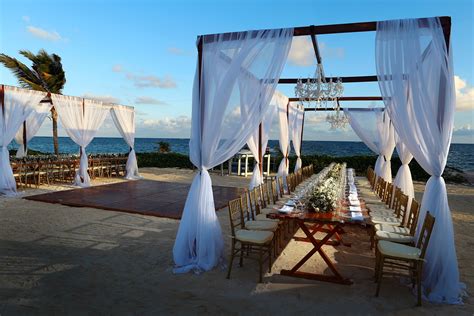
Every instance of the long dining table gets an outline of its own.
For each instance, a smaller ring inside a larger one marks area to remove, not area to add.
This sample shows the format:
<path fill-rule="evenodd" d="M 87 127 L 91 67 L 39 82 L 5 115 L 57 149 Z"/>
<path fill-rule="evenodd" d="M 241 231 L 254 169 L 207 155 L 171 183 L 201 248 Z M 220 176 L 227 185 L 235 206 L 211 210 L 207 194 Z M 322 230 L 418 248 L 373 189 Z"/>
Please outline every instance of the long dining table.
<path fill-rule="evenodd" d="M 337 246 L 341 245 L 351 247 L 350 243 L 344 241 L 342 235 L 344 233 L 343 228 L 346 225 L 359 225 L 364 228 L 369 224 L 368 220 L 369 216 L 363 200 L 360 200 L 360 205 L 362 218 L 355 220 L 351 215 L 348 200 L 345 199 L 339 202 L 339 207 L 335 210 L 331 212 L 313 212 L 306 209 L 300 210 L 296 210 L 290 213 L 284 213 L 276 212 L 268 214 L 267 217 L 286 221 L 295 221 L 306 237 L 299 237 L 293 236 L 294 241 L 311 243 L 314 247 L 290 269 L 281 270 L 280 274 L 282 275 L 348 285 L 353 283 L 350 279 L 343 276 L 338 269 L 335 264 L 328 256 L 323 248 L 326 245 Z M 333 275 L 322 274 L 302 271 L 300 269 L 316 252 L 323 259 Z M 325 234 L 322 239 L 317 239 L 315 235 L 319 232 Z M 280 206 L 285 202 L 280 202 Z"/>

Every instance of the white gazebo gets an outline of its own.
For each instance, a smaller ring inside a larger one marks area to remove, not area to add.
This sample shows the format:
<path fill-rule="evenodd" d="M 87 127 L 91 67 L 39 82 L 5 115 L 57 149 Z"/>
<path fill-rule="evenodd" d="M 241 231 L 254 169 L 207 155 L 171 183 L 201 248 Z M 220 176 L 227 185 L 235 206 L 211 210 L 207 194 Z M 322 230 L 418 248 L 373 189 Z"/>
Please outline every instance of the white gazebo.
<path fill-rule="evenodd" d="M 256 168 L 260 166 L 261 156 L 266 133 L 265 124 L 276 111 L 280 124 L 280 148 L 284 157 L 279 168 L 279 177 L 288 174 L 288 155 L 290 139 L 299 159 L 304 117 L 304 111 L 316 109 L 303 109 L 292 105 L 299 98 L 289 98 L 275 91 L 278 84 L 297 84 L 297 78 L 280 78 L 294 36 L 311 36 L 317 60 L 321 62 L 316 35 L 376 31 L 375 41 L 377 74 L 372 76 L 342 77 L 342 82 L 379 82 L 381 97 L 341 97 L 337 101 L 383 101 L 386 109 L 344 110 L 356 134 L 378 155 L 376 173 L 391 182 L 390 159 L 395 146 L 404 164 L 395 178 L 407 194 L 412 194 L 413 186 L 409 172 L 408 163 L 413 157 L 431 177 L 427 183 L 421 207 L 420 219 L 428 211 L 437 218 L 426 257 L 423 281 L 425 293 L 431 302 L 460 303 L 461 290 L 451 217 L 443 175 L 451 140 L 455 102 L 451 49 L 449 44 L 451 24 L 450 17 L 427 18 L 313 26 L 216 34 L 199 36 L 197 41 L 198 55 L 193 93 L 192 128 L 190 144 L 190 159 L 199 170 L 190 188 L 173 250 L 176 273 L 211 270 L 223 261 L 223 238 L 214 205 L 211 179 L 207 170 L 227 160 L 234 155 L 247 143 L 255 156 L 259 158 Z M 364 121 L 372 119 L 374 134 L 366 135 Z M 253 184 L 261 183 L 257 171 Z"/>

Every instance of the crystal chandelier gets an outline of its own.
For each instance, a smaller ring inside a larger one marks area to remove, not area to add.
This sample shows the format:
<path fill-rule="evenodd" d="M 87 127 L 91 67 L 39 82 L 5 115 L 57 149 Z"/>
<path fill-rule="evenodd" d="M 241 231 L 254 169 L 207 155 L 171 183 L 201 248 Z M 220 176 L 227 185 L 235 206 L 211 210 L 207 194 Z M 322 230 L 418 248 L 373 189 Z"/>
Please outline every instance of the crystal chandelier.
<path fill-rule="evenodd" d="M 344 129 L 346 128 L 349 121 L 348 117 L 342 112 L 337 109 L 335 110 L 337 111 L 333 114 L 328 114 L 326 118 L 326 122 L 330 123 L 331 126 L 330 129 L 333 130 L 340 128 L 340 129 Z"/>
<path fill-rule="evenodd" d="M 314 79 L 307 78 L 306 80 L 298 79 L 295 89 L 295 94 L 300 100 L 300 102 L 310 104 L 315 101 L 317 107 L 327 107 L 327 102 L 332 101 L 334 109 L 339 110 L 339 106 L 336 102 L 337 98 L 341 97 L 344 89 L 340 77 L 334 83 L 331 79 L 328 83 L 325 77 L 322 64 L 318 63 L 317 65 Z"/>

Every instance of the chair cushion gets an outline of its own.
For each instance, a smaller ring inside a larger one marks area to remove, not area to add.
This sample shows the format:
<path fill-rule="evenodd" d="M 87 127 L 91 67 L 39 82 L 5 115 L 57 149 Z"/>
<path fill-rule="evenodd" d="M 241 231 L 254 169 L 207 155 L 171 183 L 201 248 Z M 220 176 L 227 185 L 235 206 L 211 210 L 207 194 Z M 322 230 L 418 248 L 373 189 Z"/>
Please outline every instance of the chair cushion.
<path fill-rule="evenodd" d="M 277 212 L 277 210 L 273 208 L 265 208 L 261 210 L 260 209 L 260 213 L 266 215 L 266 214 L 275 213 Z"/>
<path fill-rule="evenodd" d="M 247 221 L 245 224 L 245 228 L 251 230 L 256 230 L 261 231 L 259 230 L 270 231 L 276 231 L 278 228 L 278 222 L 268 221 L 263 221 L 258 220 L 254 221 Z"/>
<path fill-rule="evenodd" d="M 398 226 L 383 224 L 376 224 L 375 227 L 376 231 L 383 231 L 392 233 L 396 233 L 405 235 L 409 235 L 410 234 L 410 230 L 406 227 L 402 227 Z"/>
<path fill-rule="evenodd" d="M 397 218 L 398 217 L 379 216 L 372 216 L 371 219 L 372 223 L 376 224 L 380 224 L 397 225 L 397 226 L 401 225 L 401 219 Z"/>
<path fill-rule="evenodd" d="M 414 242 L 414 237 L 412 236 L 404 235 L 396 233 L 390 232 L 381 231 L 377 231 L 375 237 L 376 239 L 381 240 L 386 240 L 398 243 L 410 243 Z"/>
<path fill-rule="evenodd" d="M 376 217 L 382 216 L 391 217 L 396 217 L 394 210 L 388 209 L 375 209 L 369 208 L 370 215 Z"/>
<path fill-rule="evenodd" d="M 274 233 L 270 231 L 266 231 L 244 230 L 238 230 L 235 234 L 235 238 L 240 241 L 258 244 L 266 244 L 270 242 L 273 238 Z"/>
<path fill-rule="evenodd" d="M 382 240 L 378 242 L 378 249 L 380 253 L 386 256 L 401 258 L 415 260 L 419 260 L 420 258 L 421 250 L 418 248 L 396 243 L 389 241 Z"/>

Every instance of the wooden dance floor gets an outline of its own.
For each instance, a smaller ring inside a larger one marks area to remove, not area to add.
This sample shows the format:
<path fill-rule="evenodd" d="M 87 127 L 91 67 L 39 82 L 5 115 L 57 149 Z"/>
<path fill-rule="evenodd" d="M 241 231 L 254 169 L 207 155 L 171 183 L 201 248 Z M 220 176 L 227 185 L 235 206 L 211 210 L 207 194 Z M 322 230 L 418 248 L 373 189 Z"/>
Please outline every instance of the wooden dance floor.
<path fill-rule="evenodd" d="M 123 212 L 134 213 L 176 219 L 180 219 L 181 217 L 190 184 L 144 180 L 137 180 L 105 185 L 48 193 L 25 197 L 25 199 L 49 203 L 59 204 L 77 207 L 88 207 Z M 237 198 L 245 190 L 241 188 L 217 186 L 213 186 L 214 199 L 217 210 L 226 207 L 228 200 Z"/>

